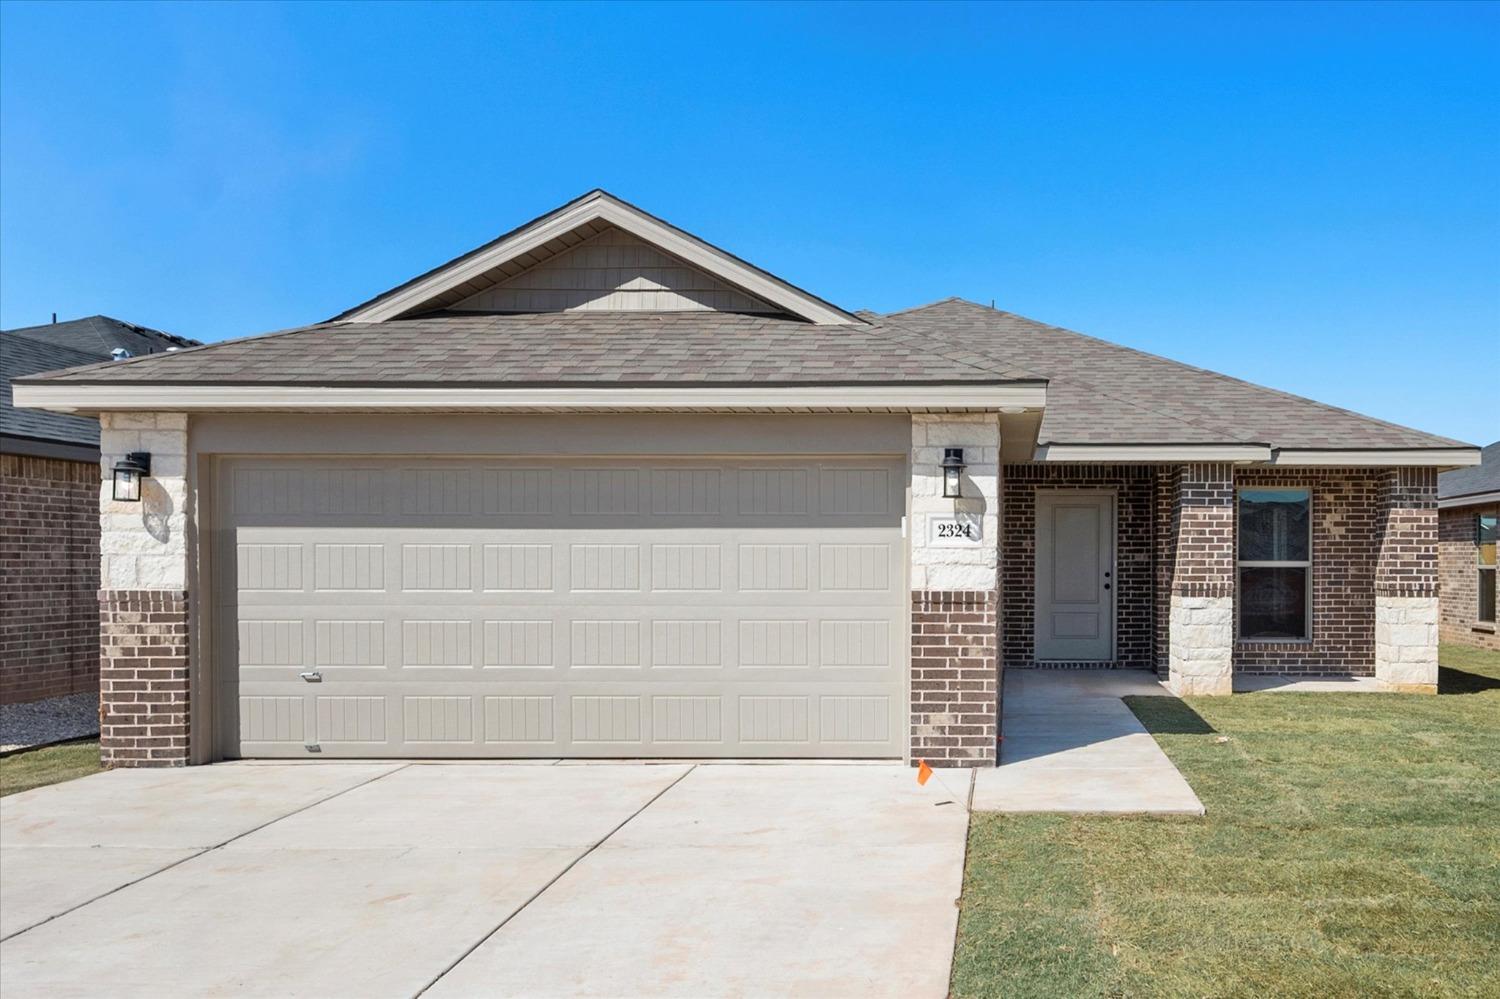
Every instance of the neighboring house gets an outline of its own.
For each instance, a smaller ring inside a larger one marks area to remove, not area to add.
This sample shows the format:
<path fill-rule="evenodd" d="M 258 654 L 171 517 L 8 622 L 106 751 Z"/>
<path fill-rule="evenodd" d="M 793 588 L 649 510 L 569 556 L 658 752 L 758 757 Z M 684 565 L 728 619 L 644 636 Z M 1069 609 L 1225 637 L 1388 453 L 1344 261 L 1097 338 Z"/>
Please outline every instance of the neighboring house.
<path fill-rule="evenodd" d="M 1446 472 L 1439 475 L 1439 552 L 1441 596 L 1441 637 L 1446 641 L 1500 651 L 1500 636 L 1497 632 L 1496 608 L 1497 538 L 1500 528 L 1500 444 L 1499 440 L 1483 449 L 1481 465 Z"/>
<path fill-rule="evenodd" d="M 996 755 L 1000 667 L 1154 667 L 1181 693 L 1229 693 L 1234 672 L 1372 675 L 1392 690 L 1435 691 L 1437 672 L 1436 471 L 1477 462 L 1477 449 L 954 298 L 886 315 L 845 310 L 597 190 L 319 325 L 25 381 L 17 397 L 29 406 L 101 415 L 106 468 L 132 452 L 150 452 L 141 502 L 105 501 L 103 756 L 113 765 L 176 764 L 239 757 L 919 757 L 941 765 L 993 765 Z"/>
<path fill-rule="evenodd" d="M 193 341 L 101 316 L 0 332 L 0 495 L 4 495 L 0 527 L 0 704 L 99 690 L 99 428 L 96 418 L 13 408 L 11 382 L 13 378 L 98 363 L 119 348 L 137 356 L 197 344 Z"/>

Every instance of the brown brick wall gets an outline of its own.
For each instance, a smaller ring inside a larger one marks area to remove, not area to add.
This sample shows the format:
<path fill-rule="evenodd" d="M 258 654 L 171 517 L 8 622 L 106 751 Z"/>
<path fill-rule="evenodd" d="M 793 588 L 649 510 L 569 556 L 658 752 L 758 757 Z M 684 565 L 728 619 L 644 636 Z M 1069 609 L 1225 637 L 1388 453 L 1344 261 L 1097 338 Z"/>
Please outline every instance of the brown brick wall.
<path fill-rule="evenodd" d="M 1225 463 L 1193 463 L 1180 466 L 1175 493 L 1172 593 L 1188 597 L 1220 597 L 1233 595 L 1235 578 L 1233 466 Z"/>
<path fill-rule="evenodd" d="M 1170 599 L 1174 582 L 1179 509 L 1177 499 L 1181 481 L 1181 466 L 1159 466 L 1156 476 L 1153 499 L 1154 511 L 1154 615 L 1153 656 L 1156 669 L 1164 677 L 1169 673 L 1170 627 Z"/>
<path fill-rule="evenodd" d="M 1034 646 L 1036 489 L 1112 489 L 1116 494 L 1116 641 L 1117 657 L 1113 662 L 1056 664 L 1056 665 L 1149 667 L 1153 661 L 1153 533 L 1156 469 L 1149 466 L 1077 465 L 1073 466 L 1005 465 L 1002 477 L 1002 532 L 1001 565 L 1003 604 L 1003 659 L 1007 668 L 1035 667 Z"/>
<path fill-rule="evenodd" d="M 97 464 L 8 454 L 0 455 L 0 599 L 0 703 L 15 703 L 98 690 L 99 662 L 97 594 L 99 587 L 99 470 Z"/>
<path fill-rule="evenodd" d="M 188 599 L 184 591 L 104 590 L 98 592 L 101 642 L 101 757 L 106 766 L 179 766 L 188 763 L 189 739 Z"/>
<path fill-rule="evenodd" d="M 999 710 L 998 635 L 997 593 L 990 591 L 914 591 L 912 595 L 911 703 L 911 754 L 913 762 L 923 758 L 934 767 L 993 766 L 996 761 Z"/>
<path fill-rule="evenodd" d="M 1440 586 L 1440 633 L 1442 641 L 1500 651 L 1500 636 L 1492 625 L 1479 625 L 1476 619 L 1478 603 L 1477 550 L 1475 516 L 1481 512 L 1500 515 L 1500 503 L 1481 506 L 1441 509 L 1438 514 L 1438 567 Z"/>
<path fill-rule="evenodd" d="M 1338 469 L 1255 469 L 1239 471 L 1235 481 L 1236 487 L 1310 488 L 1312 497 L 1312 637 L 1310 642 L 1249 642 L 1237 639 L 1234 656 L 1236 671 L 1254 673 L 1340 673 L 1371 676 L 1374 671 L 1374 578 L 1384 470 Z"/>
<path fill-rule="evenodd" d="M 1394 468 L 1379 471 L 1381 524 L 1377 533 L 1378 557 L 1375 573 L 1376 594 L 1384 596 L 1436 596 L 1438 592 L 1437 544 L 1438 532 L 1436 470 L 1431 468 Z"/>

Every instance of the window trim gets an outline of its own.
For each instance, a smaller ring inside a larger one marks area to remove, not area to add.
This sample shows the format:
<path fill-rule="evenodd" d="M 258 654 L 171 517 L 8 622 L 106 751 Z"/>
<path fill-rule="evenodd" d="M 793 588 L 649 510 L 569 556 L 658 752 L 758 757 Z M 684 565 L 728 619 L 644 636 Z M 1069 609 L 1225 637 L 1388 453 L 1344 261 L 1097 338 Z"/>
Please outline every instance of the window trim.
<path fill-rule="evenodd" d="M 1496 520 L 1496 532 L 1500 535 L 1500 513 L 1481 511 L 1476 511 L 1474 515 L 1474 532 L 1476 567 L 1476 600 L 1474 621 L 1482 628 L 1493 629 L 1496 625 L 1500 612 L 1487 619 L 1481 616 L 1482 610 L 1480 602 L 1483 590 L 1482 581 L 1486 571 L 1491 575 L 1491 590 L 1494 602 L 1500 606 L 1500 589 L 1496 589 L 1500 582 L 1497 572 L 1500 568 L 1495 564 L 1487 565 L 1482 562 L 1482 527 L 1484 518 L 1488 517 Z"/>
<path fill-rule="evenodd" d="M 1235 588 L 1236 598 L 1235 629 L 1237 642 L 1261 644 L 1312 644 L 1314 640 L 1314 625 L 1313 620 L 1314 592 L 1313 555 L 1315 514 L 1313 486 L 1287 486 L 1272 484 L 1236 485 L 1235 496 L 1234 546 L 1235 550 Z M 1307 544 L 1308 559 L 1299 561 L 1240 560 L 1240 509 L 1243 492 L 1268 489 L 1299 490 L 1305 492 L 1308 511 Z M 1299 637 L 1281 637 L 1275 636 L 1257 637 L 1244 635 L 1242 627 L 1244 604 L 1239 597 L 1242 592 L 1242 577 L 1244 568 L 1303 568 L 1306 572 L 1304 623 L 1304 634 Z"/>

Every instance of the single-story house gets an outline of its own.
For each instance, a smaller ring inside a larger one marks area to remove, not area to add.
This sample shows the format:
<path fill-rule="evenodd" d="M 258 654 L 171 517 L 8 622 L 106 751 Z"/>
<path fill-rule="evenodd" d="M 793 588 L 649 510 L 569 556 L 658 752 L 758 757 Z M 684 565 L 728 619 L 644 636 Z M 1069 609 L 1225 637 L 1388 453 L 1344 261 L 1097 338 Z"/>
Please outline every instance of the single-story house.
<path fill-rule="evenodd" d="M 119 352 L 131 357 L 198 345 L 195 341 L 101 315 L 0 332 L 0 495 L 4 495 L 4 513 L 0 520 L 0 705 L 99 690 L 99 425 L 93 417 L 14 408 L 11 384 L 14 378 L 106 361 Z"/>
<path fill-rule="evenodd" d="M 590 193 L 317 325 L 20 381 L 19 403 L 100 417 L 103 460 L 103 757 L 113 765 L 177 764 L 243 757 L 610 757 L 921 758 L 939 766 L 994 764 L 1001 669 L 1155 668 L 1182 694 L 1229 694 L 1235 672 L 1369 674 L 1393 690 L 1434 691 L 1437 677 L 1437 470 L 1477 462 L 1478 449 L 954 298 L 884 315 L 841 308 L 600 190 Z"/>
<path fill-rule="evenodd" d="M 1500 650 L 1500 636 L 1497 632 L 1496 604 L 1497 542 L 1500 538 L 1500 440 L 1483 448 L 1481 465 L 1443 472 L 1438 476 L 1439 538 L 1439 564 L 1441 619 L 1440 633 L 1443 640 L 1490 650 Z"/>

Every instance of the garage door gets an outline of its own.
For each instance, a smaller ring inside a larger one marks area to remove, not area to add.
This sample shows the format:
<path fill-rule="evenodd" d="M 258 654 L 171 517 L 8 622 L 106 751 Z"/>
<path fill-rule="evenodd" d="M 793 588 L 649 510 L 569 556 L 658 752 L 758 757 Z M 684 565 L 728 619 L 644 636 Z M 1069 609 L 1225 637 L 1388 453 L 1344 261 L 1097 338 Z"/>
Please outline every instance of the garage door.
<path fill-rule="evenodd" d="M 224 459 L 217 472 L 215 554 L 219 747 L 229 757 L 900 757 L 905 741 L 904 463 L 899 459 L 815 460 L 336 461 Z"/>

